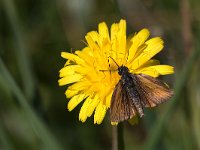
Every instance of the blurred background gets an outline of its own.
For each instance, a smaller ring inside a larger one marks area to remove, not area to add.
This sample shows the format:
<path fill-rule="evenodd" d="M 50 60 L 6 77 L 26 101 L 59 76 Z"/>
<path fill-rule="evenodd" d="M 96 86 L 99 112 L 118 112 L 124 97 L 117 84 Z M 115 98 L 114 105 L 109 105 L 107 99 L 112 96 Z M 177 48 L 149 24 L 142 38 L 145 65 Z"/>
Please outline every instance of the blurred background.
<path fill-rule="evenodd" d="M 98 23 L 104 21 L 110 26 L 114 22 L 118 22 L 122 18 L 126 19 L 127 23 L 127 34 L 131 34 L 145 27 L 151 30 L 151 36 L 161 36 L 165 42 L 165 48 L 156 58 L 160 60 L 162 64 L 168 64 L 175 67 L 175 74 L 166 76 L 161 78 L 168 83 L 175 90 L 175 95 L 172 100 L 152 110 L 146 110 L 146 116 L 139 120 L 139 124 L 132 126 L 128 123 L 124 123 L 124 138 L 126 150 L 141 149 L 200 149 L 200 71 L 199 67 L 200 63 L 199 57 L 200 49 L 200 5 L 199 0 L 106 0 L 57 0 L 53 1 L 45 0 L 1 0 L 0 3 L 0 149 L 5 150 L 25 149 L 36 150 L 43 150 L 47 149 L 60 150 L 65 149 L 74 150 L 78 149 L 89 150 L 109 150 L 112 146 L 112 127 L 109 121 L 109 112 L 101 125 L 93 125 L 93 117 L 89 118 L 85 123 L 78 122 L 78 116 L 81 104 L 70 113 L 67 109 L 67 100 L 64 94 L 67 87 L 59 87 L 57 82 L 59 78 L 59 71 L 63 66 L 66 61 L 60 57 L 61 51 L 67 51 L 81 49 L 86 45 L 82 42 L 87 31 L 97 30 Z"/>

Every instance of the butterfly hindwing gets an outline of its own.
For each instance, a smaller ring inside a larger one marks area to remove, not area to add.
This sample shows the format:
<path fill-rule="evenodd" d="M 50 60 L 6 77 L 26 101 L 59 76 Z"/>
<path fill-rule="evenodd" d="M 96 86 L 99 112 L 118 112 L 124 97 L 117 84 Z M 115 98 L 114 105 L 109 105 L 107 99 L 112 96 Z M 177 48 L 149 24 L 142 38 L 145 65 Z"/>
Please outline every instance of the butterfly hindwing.
<path fill-rule="evenodd" d="M 110 110 L 111 114 L 110 119 L 111 117 L 111 122 L 119 122 L 132 118 L 136 113 L 134 105 L 132 100 L 128 98 L 127 92 L 125 87 L 124 89 L 121 79 L 116 86 L 113 93 L 111 101 L 111 105 Z"/>
<path fill-rule="evenodd" d="M 152 77 L 147 75 L 142 74 L 134 75 L 132 74 L 136 80 L 136 84 L 135 85 L 137 86 L 138 92 L 141 96 L 141 102 L 144 107 L 154 107 L 163 102 L 164 102 L 173 96 L 173 91 L 169 89 L 167 85 L 158 79 Z"/>

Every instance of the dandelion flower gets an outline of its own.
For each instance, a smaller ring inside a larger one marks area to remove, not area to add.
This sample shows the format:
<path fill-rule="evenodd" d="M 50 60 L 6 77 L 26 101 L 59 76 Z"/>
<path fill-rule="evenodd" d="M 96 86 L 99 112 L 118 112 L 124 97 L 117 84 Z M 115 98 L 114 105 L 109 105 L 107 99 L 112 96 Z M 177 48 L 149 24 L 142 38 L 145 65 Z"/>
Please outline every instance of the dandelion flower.
<path fill-rule="evenodd" d="M 150 34 L 147 29 L 143 29 L 136 34 L 129 38 L 127 38 L 126 33 L 126 20 L 120 20 L 120 22 L 112 24 L 110 32 L 105 22 L 100 23 L 98 26 L 98 31 L 92 31 L 88 33 L 85 37 L 87 45 L 81 50 L 76 50 L 74 54 L 66 52 L 62 52 L 61 55 L 66 60 L 66 64 L 64 66 L 60 71 L 60 78 L 58 82 L 60 86 L 69 85 L 65 93 L 67 98 L 70 99 L 67 106 L 69 111 L 71 111 L 79 104 L 83 102 L 79 115 L 79 121 L 85 122 L 87 118 L 92 116 L 94 113 L 94 124 L 101 124 L 105 116 L 107 111 L 110 107 L 111 99 L 114 89 L 116 85 L 120 79 L 115 62 L 111 60 L 109 62 L 109 57 L 113 58 L 119 66 L 124 65 L 129 69 L 131 73 L 136 74 L 145 74 L 153 77 L 157 77 L 160 75 L 172 74 L 174 72 L 172 66 L 166 65 L 160 65 L 159 61 L 151 58 L 163 49 L 163 41 L 160 37 L 156 37 L 149 39 L 148 38 Z"/>

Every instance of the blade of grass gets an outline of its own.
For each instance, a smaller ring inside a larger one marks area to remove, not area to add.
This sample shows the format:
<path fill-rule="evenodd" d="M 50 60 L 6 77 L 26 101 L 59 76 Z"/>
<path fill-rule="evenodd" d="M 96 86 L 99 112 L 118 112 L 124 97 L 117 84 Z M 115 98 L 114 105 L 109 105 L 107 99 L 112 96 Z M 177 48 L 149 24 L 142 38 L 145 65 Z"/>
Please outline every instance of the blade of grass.
<path fill-rule="evenodd" d="M 4 82 L 8 85 L 11 91 L 17 98 L 23 110 L 27 117 L 27 119 L 30 123 L 33 130 L 37 136 L 39 138 L 40 138 L 43 143 L 47 148 L 52 149 L 58 150 L 62 149 L 61 147 L 56 140 L 42 121 L 36 114 L 32 108 L 28 103 L 28 102 L 18 86 L 17 85 L 13 79 L 11 75 L 8 71 L 0 57 L 0 69 L 1 73 L 0 75 L 4 78 Z"/>
<path fill-rule="evenodd" d="M 149 149 L 147 150 L 155 149 L 155 147 L 160 138 L 161 135 L 164 130 L 164 128 L 166 124 L 169 120 L 171 115 L 172 115 L 175 110 L 174 108 L 178 102 L 179 98 L 179 97 L 181 94 L 182 90 L 190 75 L 191 69 L 192 71 L 193 66 L 196 62 L 199 57 L 200 51 L 199 49 L 195 49 L 185 65 L 185 66 L 181 72 L 180 73 L 179 75 L 177 72 L 177 77 L 178 77 L 177 81 L 175 84 L 175 90 L 174 92 L 175 94 L 170 103 L 169 106 L 163 114 L 162 118 L 161 119 L 156 121 L 155 124 L 151 130 L 150 130 L 148 139 L 147 140 L 145 146 L 144 144 L 144 149 Z"/>
<path fill-rule="evenodd" d="M 13 148 L 10 141 L 9 140 L 6 134 L 3 129 L 1 122 L 0 125 L 0 148 L 2 148 L 6 150 L 13 150 Z"/>
<path fill-rule="evenodd" d="M 8 18 L 9 23 L 10 21 L 11 28 L 13 32 L 15 39 L 15 40 L 16 48 L 14 48 L 16 56 L 19 69 L 22 81 L 23 88 L 25 95 L 28 99 L 28 100 L 32 98 L 34 90 L 34 81 L 33 74 L 31 70 L 31 67 L 27 53 L 27 48 L 23 35 L 22 27 L 19 20 L 15 6 L 13 2 L 13 0 L 2 0 L 2 3 L 4 7 L 5 12 Z"/>
<path fill-rule="evenodd" d="M 191 109 L 190 107 L 192 114 L 191 116 L 192 120 L 192 131 L 195 137 L 196 143 L 199 150 L 200 148 L 200 118 L 199 116 L 200 112 L 200 107 L 199 103 L 200 95 L 199 90 L 200 92 L 199 79 L 199 65 L 200 63 L 199 63 L 197 64 L 196 64 L 194 69 L 192 73 L 192 78 L 191 76 L 190 84 L 191 84 L 193 88 L 189 88 L 190 98 L 190 102 L 189 100 L 190 105 Z"/>

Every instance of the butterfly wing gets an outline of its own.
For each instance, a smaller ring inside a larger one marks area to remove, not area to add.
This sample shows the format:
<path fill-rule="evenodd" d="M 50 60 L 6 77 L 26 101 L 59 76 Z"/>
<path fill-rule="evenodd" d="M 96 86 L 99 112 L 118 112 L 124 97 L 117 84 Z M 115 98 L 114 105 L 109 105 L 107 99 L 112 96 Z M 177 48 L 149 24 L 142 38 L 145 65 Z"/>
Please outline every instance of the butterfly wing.
<path fill-rule="evenodd" d="M 128 98 L 127 92 L 125 88 L 124 88 L 121 79 L 117 84 L 114 90 L 111 101 L 110 111 L 111 117 L 110 115 L 111 121 L 112 122 L 120 122 L 131 118 L 136 114 L 135 107 L 131 99 Z"/>
<path fill-rule="evenodd" d="M 165 102 L 166 101 L 173 96 L 173 91 L 169 89 L 167 85 L 158 79 L 152 77 L 147 75 L 142 74 L 134 75 L 132 74 L 133 77 L 137 83 L 135 84 L 138 90 L 139 95 L 140 93 L 141 101 L 142 105 L 146 107 L 154 107 L 161 103 Z"/>

